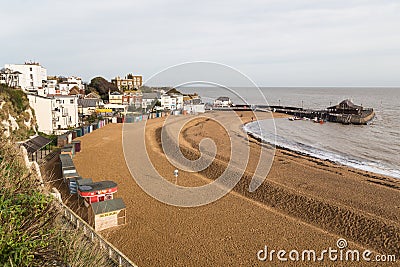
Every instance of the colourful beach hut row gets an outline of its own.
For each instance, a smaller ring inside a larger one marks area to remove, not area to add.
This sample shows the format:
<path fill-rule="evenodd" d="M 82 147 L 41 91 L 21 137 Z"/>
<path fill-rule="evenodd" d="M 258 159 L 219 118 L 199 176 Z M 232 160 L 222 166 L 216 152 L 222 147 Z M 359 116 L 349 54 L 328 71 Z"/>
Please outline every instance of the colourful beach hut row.
<path fill-rule="evenodd" d="M 63 180 L 67 185 L 69 190 L 70 195 L 71 194 L 76 194 L 77 192 L 77 188 L 76 181 L 82 178 L 83 177 L 80 177 L 76 170 L 75 166 L 72 160 L 72 155 L 69 153 L 63 153 L 63 150 L 60 155 L 59 155 Z"/>
<path fill-rule="evenodd" d="M 92 132 L 103 127 L 108 124 L 108 120 L 99 120 L 99 121 L 74 129 L 73 132 L 76 132 L 76 136 L 79 137 L 83 136 Z"/>
<path fill-rule="evenodd" d="M 111 118 L 111 122 L 114 123 L 134 123 L 150 119 L 162 117 L 166 116 L 171 113 L 167 112 L 157 112 L 155 113 L 144 114 L 138 115 L 128 115 L 124 117 L 115 117 Z"/>
<path fill-rule="evenodd" d="M 125 119 L 125 123 L 134 123 L 139 122 L 145 120 L 149 119 L 148 118 L 148 115 L 140 115 L 136 116 L 126 116 Z"/>
<path fill-rule="evenodd" d="M 99 121 L 86 125 L 76 128 L 75 129 L 63 134 L 59 136 L 58 135 L 57 144 L 59 147 L 63 147 L 67 144 L 72 144 L 73 140 L 79 137 L 81 137 L 103 127 L 108 124 L 108 120 L 99 120 Z"/>
<path fill-rule="evenodd" d="M 84 178 L 79 175 L 72 160 L 74 146 L 67 145 L 63 147 L 59 156 L 60 160 L 63 179 L 66 184 L 67 184 L 70 194 L 76 194 L 78 197 L 78 202 L 84 204 L 88 209 L 88 214 L 89 222 L 94 228 L 97 231 L 126 223 L 126 206 L 121 198 L 114 199 L 114 195 L 118 190 L 116 182 L 110 181 L 93 182 L 91 178 Z"/>

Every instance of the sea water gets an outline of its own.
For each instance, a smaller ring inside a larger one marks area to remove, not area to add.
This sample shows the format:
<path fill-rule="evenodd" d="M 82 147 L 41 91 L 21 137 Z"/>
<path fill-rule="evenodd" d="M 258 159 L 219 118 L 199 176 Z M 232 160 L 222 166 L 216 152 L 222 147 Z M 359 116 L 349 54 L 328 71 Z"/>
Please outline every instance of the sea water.
<path fill-rule="evenodd" d="M 337 123 L 329 123 L 321 124 L 308 121 L 290 121 L 286 119 L 274 119 L 276 131 L 273 130 L 272 122 L 267 120 L 256 123 L 250 123 L 245 126 L 245 130 L 261 137 L 265 142 L 274 143 L 278 146 L 303 153 L 322 159 L 326 159 L 337 163 L 364 170 L 394 177 L 400 179 L 400 88 L 336 88 L 332 87 L 314 88 L 260 88 L 260 92 L 253 88 L 232 88 L 236 93 L 232 93 L 224 89 L 212 87 L 208 88 L 186 88 L 181 91 L 190 92 L 197 92 L 202 97 L 204 102 L 210 102 L 218 96 L 229 96 L 235 103 L 262 104 L 292 106 L 315 109 L 324 109 L 329 106 L 337 104 L 345 99 L 350 99 L 356 104 L 375 109 L 376 118 L 367 125 L 344 125 Z"/>

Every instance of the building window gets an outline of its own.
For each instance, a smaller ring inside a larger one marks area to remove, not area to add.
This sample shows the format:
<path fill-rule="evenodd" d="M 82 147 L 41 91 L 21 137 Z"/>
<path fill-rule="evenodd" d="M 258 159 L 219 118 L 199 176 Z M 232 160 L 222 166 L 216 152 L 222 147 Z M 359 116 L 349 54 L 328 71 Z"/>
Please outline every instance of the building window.
<path fill-rule="evenodd" d="M 30 74 L 30 79 L 34 80 L 33 79 L 33 74 Z"/>
<path fill-rule="evenodd" d="M 74 104 L 74 100 L 72 98 L 70 101 L 70 104 Z"/>
<path fill-rule="evenodd" d="M 32 67 L 30 67 L 30 71 L 33 71 Z"/>

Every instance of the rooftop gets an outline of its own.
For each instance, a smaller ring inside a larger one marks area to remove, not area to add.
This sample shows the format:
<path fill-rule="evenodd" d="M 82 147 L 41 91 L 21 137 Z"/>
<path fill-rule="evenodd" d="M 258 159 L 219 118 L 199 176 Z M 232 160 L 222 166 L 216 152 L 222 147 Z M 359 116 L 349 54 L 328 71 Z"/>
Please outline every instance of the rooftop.
<path fill-rule="evenodd" d="M 104 190 L 117 187 L 117 185 L 115 182 L 111 181 L 99 181 L 101 182 L 96 182 L 89 184 L 80 186 L 79 189 L 80 192 L 93 192 L 95 191 Z"/>
<path fill-rule="evenodd" d="M 226 101 L 230 101 L 230 98 L 229 97 L 225 97 L 221 96 L 223 97 L 219 97 L 215 100 Z"/>
<path fill-rule="evenodd" d="M 84 99 L 78 99 L 78 105 L 84 108 L 93 107 L 97 107 L 97 106 L 100 101 L 100 99 L 94 98 L 88 98 Z"/>
<path fill-rule="evenodd" d="M 31 139 L 27 141 L 22 144 L 27 150 L 28 153 L 34 153 L 45 147 L 47 145 L 51 143 L 52 141 L 49 139 L 42 136 L 36 136 Z"/>
<path fill-rule="evenodd" d="M 109 212 L 121 210 L 126 208 L 125 204 L 121 198 L 117 198 L 115 199 L 98 202 L 93 203 L 92 202 L 91 207 L 95 215 L 101 214 Z"/>

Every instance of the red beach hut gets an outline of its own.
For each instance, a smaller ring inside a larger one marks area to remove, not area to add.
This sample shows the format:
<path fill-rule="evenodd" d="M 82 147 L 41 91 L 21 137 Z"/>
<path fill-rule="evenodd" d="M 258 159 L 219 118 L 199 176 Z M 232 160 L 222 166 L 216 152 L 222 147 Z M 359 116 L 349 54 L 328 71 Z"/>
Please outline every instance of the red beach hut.
<path fill-rule="evenodd" d="M 107 200 L 112 200 L 113 198 L 113 194 L 117 192 L 117 185 L 115 182 L 111 181 L 102 181 L 98 182 L 90 183 L 84 185 L 80 185 L 78 188 L 78 193 L 80 197 L 84 199 L 84 203 L 87 208 L 90 204 Z"/>

